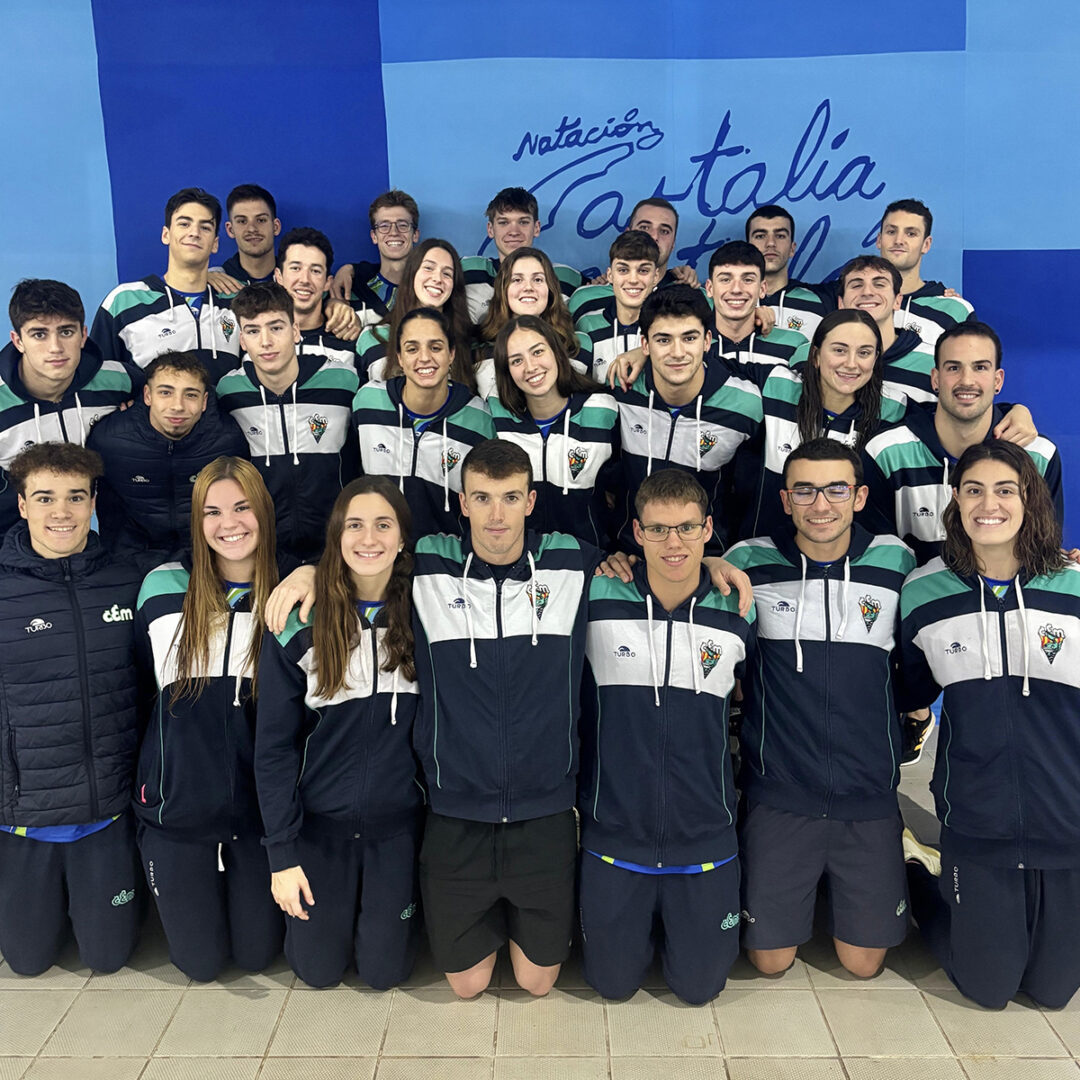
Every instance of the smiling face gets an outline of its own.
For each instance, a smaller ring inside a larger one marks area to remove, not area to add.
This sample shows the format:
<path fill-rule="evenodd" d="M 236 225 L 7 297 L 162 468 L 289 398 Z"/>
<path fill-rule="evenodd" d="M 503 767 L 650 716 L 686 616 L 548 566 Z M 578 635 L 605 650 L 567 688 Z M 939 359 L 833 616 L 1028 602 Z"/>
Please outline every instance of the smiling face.
<path fill-rule="evenodd" d="M 215 482 L 209 486 L 203 508 L 203 536 L 214 555 L 218 572 L 224 580 L 243 583 L 250 581 L 253 571 L 255 554 L 259 539 L 259 522 L 249 500 L 238 482 L 230 477 Z"/>
<path fill-rule="evenodd" d="M 558 366 L 557 361 L 546 339 L 536 330 L 520 328 L 511 333 L 507 342 L 507 352 L 509 371 L 514 382 L 528 398 L 544 398 L 556 388 L 558 377 Z"/>
<path fill-rule="evenodd" d="M 996 364 L 996 349 L 990 338 L 966 334 L 944 341 L 939 351 L 938 364 L 931 373 L 931 385 L 938 398 L 938 407 L 954 420 L 970 424 L 979 422 L 992 406 L 994 398 L 1003 385 L 1004 373 Z"/>
<path fill-rule="evenodd" d="M 878 346 L 872 330 L 861 323 L 841 323 L 826 335 L 818 351 L 812 355 L 812 366 L 817 368 L 820 374 L 822 398 L 828 408 L 853 395 L 870 381 L 877 358 Z"/>
<path fill-rule="evenodd" d="M 296 317 L 307 316 L 320 309 L 329 274 L 326 257 L 319 248 L 301 244 L 290 244 L 287 250 L 282 253 L 282 267 L 275 270 L 275 280 L 284 287 L 293 299 Z"/>
<path fill-rule="evenodd" d="M 691 315 L 681 316 L 662 315 L 656 318 L 650 326 L 648 336 L 642 340 L 642 351 L 650 361 L 654 380 L 663 397 L 672 404 L 672 391 L 693 386 L 702 375 L 705 354 L 711 343 L 711 332 L 704 329 L 699 319 Z"/>
<path fill-rule="evenodd" d="M 528 212 L 519 210 L 497 211 L 487 225 L 487 235 L 494 241 L 500 257 L 504 258 L 518 248 L 532 245 L 534 239 L 539 236 L 541 229 L 540 223 Z"/>
<path fill-rule="evenodd" d="M 732 323 L 739 323 L 748 318 L 765 295 L 765 283 L 759 269 L 753 266 L 718 265 L 712 271 L 706 285 L 706 291 L 713 300 L 716 314 Z"/>
<path fill-rule="evenodd" d="M 208 393 L 202 381 L 190 373 L 163 367 L 158 369 L 143 390 L 144 401 L 149 410 L 149 420 L 152 428 L 170 439 L 179 439 L 189 434 L 206 409 L 208 398 Z"/>
<path fill-rule="evenodd" d="M 626 259 L 616 258 L 608 269 L 607 276 L 612 287 L 617 304 L 634 314 L 635 319 L 638 311 L 659 280 L 660 275 L 658 267 L 650 260 Z"/>
<path fill-rule="evenodd" d="M 395 560 L 403 545 L 401 529 L 393 508 L 381 494 L 370 492 L 354 496 L 347 507 L 340 544 L 342 557 L 349 571 L 357 598 L 373 600 L 382 598 L 392 573 Z"/>
<path fill-rule="evenodd" d="M 90 478 L 82 475 L 59 474 L 44 470 L 37 470 L 26 475 L 25 496 L 19 493 L 17 501 L 20 515 L 27 521 L 32 547 L 37 554 L 48 559 L 65 558 L 84 550 L 88 537 L 95 505 Z"/>
<path fill-rule="evenodd" d="M 464 490 L 458 494 L 462 513 L 468 519 L 472 546 L 478 557 L 493 565 L 508 565 L 513 563 L 523 554 L 526 520 L 535 505 L 536 493 L 528 490 L 528 477 L 526 473 L 516 473 L 502 479 L 491 478 L 475 469 L 467 469 L 463 481 Z"/>
<path fill-rule="evenodd" d="M 879 252 L 902 273 L 915 268 L 931 247 L 931 238 L 925 234 L 925 221 L 920 215 L 904 211 L 893 211 L 884 218 L 876 243 Z"/>
<path fill-rule="evenodd" d="M 452 257 L 445 249 L 435 247 L 428 251 L 414 277 L 413 286 L 418 305 L 441 309 L 450 297 L 454 286 L 455 269 Z"/>
<path fill-rule="evenodd" d="M 514 262 L 507 288 L 507 305 L 514 315 L 528 314 L 541 316 L 547 309 L 550 298 L 550 293 L 543 265 L 537 258 L 523 257 Z"/>
<path fill-rule="evenodd" d="M 881 270 L 869 268 L 849 273 L 844 279 L 843 290 L 838 300 L 838 307 L 845 309 L 853 309 L 866 311 L 880 327 L 891 325 L 894 312 L 900 308 L 900 296 L 895 291 L 892 276 Z"/>
<path fill-rule="evenodd" d="M 380 207 L 375 213 L 374 225 L 370 232 L 370 238 L 377 247 L 381 258 L 391 262 L 399 262 L 404 260 L 419 237 L 419 233 L 408 210 L 403 207 Z"/>
<path fill-rule="evenodd" d="M 989 561 L 986 556 L 1007 550 L 1012 555 L 1014 543 L 1024 520 L 1024 508 L 1019 475 L 1013 467 L 1004 462 L 992 460 L 980 460 L 966 470 L 953 494 L 958 506 L 962 526 L 970 540 L 977 560 L 985 565 Z"/>
<path fill-rule="evenodd" d="M 169 248 L 169 266 L 191 269 L 204 268 L 209 265 L 210 256 L 218 250 L 217 226 L 211 211 L 198 202 L 184 203 L 175 210 L 169 225 L 162 228 L 161 242 Z"/>
<path fill-rule="evenodd" d="M 402 371 L 409 383 L 422 390 L 431 390 L 448 382 L 455 351 L 450 348 L 446 335 L 441 326 L 434 319 L 417 316 L 404 322 L 401 327 L 398 351 L 398 358 Z"/>
<path fill-rule="evenodd" d="M 226 223 L 226 233 L 235 240 L 239 251 L 243 254 L 253 258 L 263 257 L 273 251 L 275 237 L 280 234 L 281 227 L 280 220 L 274 217 L 270 208 L 266 202 L 260 199 L 239 201 L 235 203 Z"/>
<path fill-rule="evenodd" d="M 797 534 L 797 544 L 803 552 L 822 561 L 830 561 L 844 554 L 847 550 L 854 514 L 864 507 L 868 492 L 866 485 L 855 488 L 855 473 L 851 462 L 843 460 L 815 461 L 800 459 L 790 463 L 787 469 L 785 489 L 780 492 L 785 512 L 790 515 Z M 823 491 L 817 491 L 810 505 L 799 505 L 794 502 L 788 489 L 815 488 L 833 486 L 838 494 L 847 486 L 847 499 L 832 502 Z"/>
<path fill-rule="evenodd" d="M 87 328 L 73 317 L 60 315 L 31 316 L 17 332 L 13 330 L 10 336 L 15 347 L 22 355 L 19 363 L 21 377 L 25 383 L 29 380 L 58 399 L 73 380 L 87 337 Z"/>
<path fill-rule="evenodd" d="M 750 220 L 748 241 L 761 252 L 765 260 L 766 272 L 770 274 L 778 273 L 786 268 L 797 247 L 793 238 L 791 223 L 784 217 L 755 217 Z"/>
<path fill-rule="evenodd" d="M 659 266 L 666 267 L 676 242 L 677 222 L 674 212 L 665 208 L 645 204 L 637 210 L 627 228 L 646 232 L 655 241 L 659 249 Z"/>
<path fill-rule="evenodd" d="M 681 503 L 652 500 L 642 508 L 640 520 L 636 518 L 633 523 L 634 538 L 643 550 L 650 582 L 655 592 L 660 588 L 694 588 L 698 582 L 705 546 L 712 537 L 712 521 L 710 516 L 703 515 L 701 507 L 693 502 Z M 704 520 L 705 526 L 698 538 L 690 539 L 679 535 L 678 525 L 700 525 Z M 646 531 L 650 526 L 671 526 L 666 538 L 660 541 L 650 539 Z"/>

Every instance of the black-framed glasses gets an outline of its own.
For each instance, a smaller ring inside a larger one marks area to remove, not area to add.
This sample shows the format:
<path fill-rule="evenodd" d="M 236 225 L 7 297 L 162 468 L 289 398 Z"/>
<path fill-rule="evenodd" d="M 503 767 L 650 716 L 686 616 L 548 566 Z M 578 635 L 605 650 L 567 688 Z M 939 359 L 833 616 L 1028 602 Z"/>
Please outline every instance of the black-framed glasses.
<path fill-rule="evenodd" d="M 683 523 L 675 526 L 657 524 L 641 526 L 642 532 L 647 540 L 661 542 L 667 539 L 671 531 L 675 531 L 679 538 L 692 541 L 701 537 L 705 523 Z"/>
<path fill-rule="evenodd" d="M 802 485 L 792 489 L 786 489 L 790 500 L 794 505 L 805 506 L 811 505 L 816 501 L 818 493 L 823 493 L 829 503 L 840 503 L 849 501 L 856 485 L 837 483 L 828 485 L 818 486 Z"/>
<path fill-rule="evenodd" d="M 387 235 L 393 232 L 408 233 L 414 230 L 415 226 L 411 220 L 403 221 L 383 221 L 375 223 L 374 230 L 382 235 Z"/>

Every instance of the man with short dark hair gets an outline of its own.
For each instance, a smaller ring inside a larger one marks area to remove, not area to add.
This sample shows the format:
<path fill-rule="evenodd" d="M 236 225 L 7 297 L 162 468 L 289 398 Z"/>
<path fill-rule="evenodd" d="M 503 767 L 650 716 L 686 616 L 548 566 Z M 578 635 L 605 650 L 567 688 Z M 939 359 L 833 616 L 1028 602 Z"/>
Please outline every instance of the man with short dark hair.
<path fill-rule="evenodd" d="M 709 495 L 708 512 L 713 521 L 713 537 L 706 543 L 710 552 L 721 550 L 736 521 L 724 521 L 725 497 L 731 486 L 733 458 L 738 448 L 755 435 L 763 419 L 761 394 L 754 382 L 723 362 L 704 363 L 711 344 L 712 313 L 701 290 L 680 284 L 653 293 L 642 305 L 639 323 L 646 364 L 629 389 L 613 391 L 619 408 L 622 479 L 616 510 L 623 550 L 636 550 L 637 544 L 632 530 L 634 493 L 652 472 L 668 465 L 694 474 Z"/>
<path fill-rule="evenodd" d="M 887 949 L 903 941 L 909 920 L 897 794 L 901 731 L 894 695 L 900 588 L 916 562 L 910 550 L 893 535 L 872 536 L 852 520 L 868 495 L 857 453 L 837 440 L 824 437 L 802 443 L 785 459 L 781 497 L 790 527 L 734 545 L 725 557 L 751 575 L 758 619 L 757 657 L 743 683 L 742 782 L 745 804 L 739 831 L 743 878 L 743 943 L 753 964 L 769 976 L 790 968 L 799 946 L 811 938 L 819 883 L 828 883 L 831 934 L 841 964 L 856 977 L 868 978 L 880 971 Z"/>
<path fill-rule="evenodd" d="M 307 227 L 293 228 L 281 238 L 273 280 L 288 292 L 293 301 L 295 317 L 302 336 L 297 353 L 322 355 L 333 361 L 354 367 L 357 358 L 355 341 L 339 338 L 327 329 L 323 300 L 334 259 L 334 252 L 329 240 L 321 231 Z"/>
<path fill-rule="evenodd" d="M 598 305 L 591 303 L 572 309 L 575 319 L 575 329 L 588 336 L 591 344 L 592 377 L 602 384 L 606 380 L 609 367 L 615 358 L 640 346 L 638 318 L 642 306 L 655 287 L 659 276 L 659 248 L 646 232 L 634 230 L 619 234 L 610 246 L 607 274 L 608 285 L 601 290 L 589 286 L 578 291 L 575 296 L 596 291 L 605 292 Z"/>
<path fill-rule="evenodd" d="M 866 470 L 869 498 L 861 521 L 872 532 L 898 534 L 914 551 L 920 566 L 939 554 L 945 534 L 942 515 L 952 496 L 948 474 L 967 446 L 991 440 L 1005 413 L 993 403 L 1004 382 L 1001 342 L 994 330 L 984 322 L 968 321 L 955 324 L 936 340 L 932 387 L 937 396 L 936 406 L 910 407 L 903 420 L 882 430 L 865 444 Z M 1064 517 L 1060 455 L 1054 443 L 1040 435 L 1025 446 L 1048 485 L 1060 520 Z"/>
<path fill-rule="evenodd" d="M 745 239 L 762 253 L 765 263 L 765 295 L 760 306 L 773 308 L 777 327 L 799 332 L 809 340 L 823 317 L 829 312 L 830 307 L 811 285 L 789 278 L 788 265 L 798 246 L 795 239 L 795 223 L 791 213 L 779 205 L 771 204 L 759 207 L 752 211 L 745 223 Z"/>
<path fill-rule="evenodd" d="M 132 615 L 143 570 L 128 561 L 113 561 L 90 528 L 101 461 L 94 452 L 70 443 L 41 443 L 26 449 L 10 465 L 22 521 L 8 532 L 0 549 L 0 884 L 0 949 L 8 966 L 23 976 L 39 974 L 55 963 L 70 926 L 84 964 L 97 972 L 112 972 L 123 966 L 136 943 L 141 903 L 136 900 L 139 873 L 130 808 L 133 766 L 138 737 Z"/>
<path fill-rule="evenodd" d="M 777 324 L 768 334 L 759 335 L 755 328 L 756 313 L 765 296 L 766 261 L 758 248 L 744 241 L 731 241 L 716 249 L 710 258 L 706 291 L 714 306 L 714 335 L 709 358 L 722 358 L 751 371 L 751 377 L 762 378 L 775 364 L 787 364 L 792 354 L 806 341 L 804 334 Z M 754 375 L 753 368 L 762 369 Z"/>
<path fill-rule="evenodd" d="M 359 447 L 352 429 L 352 401 L 360 383 L 354 368 L 321 355 L 296 355 L 301 334 L 295 319 L 292 296 L 279 284 L 267 283 L 244 287 L 233 302 L 247 359 L 218 382 L 216 389 L 222 410 L 230 414 L 246 438 L 252 463 L 260 470 L 275 505 L 278 548 L 306 562 L 315 559 L 322 550 L 327 519 L 334 500 L 345 482 L 357 474 Z"/>
<path fill-rule="evenodd" d="M 220 269 L 208 271 L 208 280 L 216 292 L 232 295 L 245 285 L 272 280 L 275 262 L 274 243 L 281 230 L 281 223 L 277 216 L 276 203 L 270 192 L 258 184 L 243 184 L 236 187 L 229 193 L 226 203 L 227 219 L 225 225 L 227 234 L 237 242 L 237 252 L 226 261 Z"/>
<path fill-rule="evenodd" d="M 219 456 L 249 457 L 247 441 L 232 420 L 220 412 L 215 398 L 208 407 L 209 377 L 203 364 L 191 353 L 163 353 L 148 364 L 141 401 L 95 425 L 87 445 L 100 454 L 105 466 L 97 503 L 102 536 L 110 549 L 117 552 L 147 551 L 153 553 L 157 563 L 191 544 L 190 513 L 192 488 L 199 470 Z"/>
<path fill-rule="evenodd" d="M 104 360 L 96 345 L 87 339 L 84 308 L 79 294 L 70 286 L 52 279 L 26 279 L 15 286 L 9 306 L 11 325 L 10 342 L 0 354 L 0 538 L 19 519 L 15 489 L 4 473 L 18 453 L 31 445 L 51 441 L 84 444 L 94 424 L 133 397 L 132 378 L 121 362 Z"/>
<path fill-rule="evenodd" d="M 357 311 L 362 327 L 375 324 L 387 318 L 402 277 L 405 262 L 412 248 L 420 240 L 418 204 L 410 195 L 400 189 L 392 189 L 377 196 L 369 206 L 370 239 L 378 250 L 379 262 L 345 263 L 331 280 L 331 296 L 348 300 Z"/>
<path fill-rule="evenodd" d="M 538 204 L 535 196 L 524 188 L 512 187 L 500 190 L 493 198 L 486 208 L 488 238 L 494 243 L 498 257 L 466 256 L 462 260 L 470 317 L 474 323 L 482 323 L 494 293 L 494 283 L 501 260 L 520 247 L 531 247 L 541 232 Z M 562 264 L 553 263 L 563 296 L 568 300 L 583 283 L 580 272 Z"/>
<path fill-rule="evenodd" d="M 902 199 L 889 203 L 883 215 L 876 244 L 881 255 L 896 267 L 902 277 L 900 304 L 894 318 L 897 327 L 917 332 L 925 343 L 933 345 L 942 333 L 953 326 L 974 318 L 974 307 L 958 295 L 947 296 L 945 285 L 939 281 L 924 281 L 921 276 L 921 262 L 931 248 L 933 217 L 925 204 L 916 199 Z"/>
<path fill-rule="evenodd" d="M 160 242 L 168 248 L 168 266 L 163 276 L 149 275 L 141 280 L 120 284 L 102 301 L 89 334 L 106 360 L 123 362 L 137 378 L 154 357 L 164 351 L 194 351 L 215 381 L 233 365 L 241 347 L 236 322 L 226 298 L 217 297 L 208 285 L 208 269 L 211 255 L 217 251 L 221 208 L 217 198 L 200 188 L 185 188 L 171 196 L 166 205 Z"/>
<path fill-rule="evenodd" d="M 736 794 L 728 743 L 727 708 L 753 636 L 754 615 L 740 616 L 736 597 L 720 595 L 703 568 L 704 549 L 713 531 L 706 492 L 690 473 L 666 468 L 650 475 L 637 490 L 634 533 L 644 553 L 629 583 L 600 576 L 590 581 L 582 732 L 580 911 L 586 981 L 605 997 L 624 997 L 639 989 L 654 953 L 654 921 L 661 922 L 663 969 L 668 986 L 683 1000 L 700 1005 L 720 992 L 739 950 L 740 893 L 735 820 Z"/>

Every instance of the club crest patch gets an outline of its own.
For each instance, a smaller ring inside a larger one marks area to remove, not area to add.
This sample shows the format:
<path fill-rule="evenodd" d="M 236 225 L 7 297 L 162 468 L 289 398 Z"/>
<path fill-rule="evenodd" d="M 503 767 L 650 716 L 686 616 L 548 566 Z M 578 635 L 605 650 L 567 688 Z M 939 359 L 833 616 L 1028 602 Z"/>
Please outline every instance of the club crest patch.
<path fill-rule="evenodd" d="M 534 606 L 538 621 L 541 620 L 550 596 L 550 588 L 547 584 L 537 583 L 534 596 L 533 586 L 530 582 L 526 589 L 527 595 L 530 603 Z"/>
<path fill-rule="evenodd" d="M 309 428 L 317 444 L 320 442 L 327 429 L 328 421 L 326 417 L 316 413 L 311 415 L 308 419 Z"/>
<path fill-rule="evenodd" d="M 1039 627 L 1040 647 L 1048 662 L 1052 665 L 1060 652 L 1066 635 L 1062 629 L 1053 627 L 1048 624 Z"/>
<path fill-rule="evenodd" d="M 220 324 L 221 329 L 227 343 L 231 338 L 236 329 L 236 323 L 234 318 L 229 311 L 223 311 L 221 315 Z"/>
<path fill-rule="evenodd" d="M 712 449 L 717 445 L 717 437 L 714 433 L 705 431 L 701 433 L 699 444 L 699 456 L 702 458 Z"/>
<path fill-rule="evenodd" d="M 447 449 L 446 453 L 442 455 L 441 460 L 442 471 L 444 475 L 449 474 L 460 460 L 461 455 L 456 451 L 452 449 Z"/>
<path fill-rule="evenodd" d="M 788 329 L 800 332 L 804 324 L 804 319 L 794 315 L 788 317 L 787 326 Z"/>
<path fill-rule="evenodd" d="M 865 626 L 868 633 L 871 631 L 881 611 L 881 602 L 874 598 L 869 596 L 862 596 L 859 600 L 860 612 Z"/>
<path fill-rule="evenodd" d="M 707 678 L 716 667 L 722 655 L 722 647 L 710 639 L 699 643 L 699 655 L 704 677 Z"/>
<path fill-rule="evenodd" d="M 588 460 L 588 451 L 580 447 L 574 447 L 568 451 L 568 461 L 570 473 L 572 478 L 577 479 L 584 468 Z"/>

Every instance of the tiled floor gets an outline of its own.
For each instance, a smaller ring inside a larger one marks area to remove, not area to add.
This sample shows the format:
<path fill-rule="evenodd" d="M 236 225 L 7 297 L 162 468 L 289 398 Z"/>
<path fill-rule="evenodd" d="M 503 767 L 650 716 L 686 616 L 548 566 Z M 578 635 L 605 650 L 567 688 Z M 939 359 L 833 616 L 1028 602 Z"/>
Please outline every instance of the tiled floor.
<path fill-rule="evenodd" d="M 843 973 L 827 941 L 816 941 L 802 951 L 793 969 L 776 979 L 759 977 L 741 960 L 723 994 L 710 1006 L 694 1008 L 678 1003 L 654 974 L 647 987 L 628 1001 L 605 1003 L 583 984 L 577 962 L 569 963 L 554 993 L 539 1001 L 514 988 L 505 968 L 499 967 L 501 987 L 470 1003 L 457 1002 L 429 961 L 422 962 L 408 987 L 381 994 L 353 984 L 318 992 L 297 984 L 284 964 L 258 977 L 236 975 L 207 986 L 193 985 L 168 964 L 160 931 L 149 933 L 131 967 L 113 976 L 91 976 L 73 957 L 37 979 L 22 979 L 0 964 L 0 1080 L 522 1080 L 946 1080 L 1080 1080 L 1080 1002 L 1056 1014 L 1016 1001 L 1001 1013 L 974 1007 L 954 991 L 913 932 L 905 946 L 891 952 L 885 972 L 864 984 Z M 904 771 L 903 812 L 925 839 L 936 838 L 926 786 L 933 762 L 933 742 L 920 765 Z"/>

